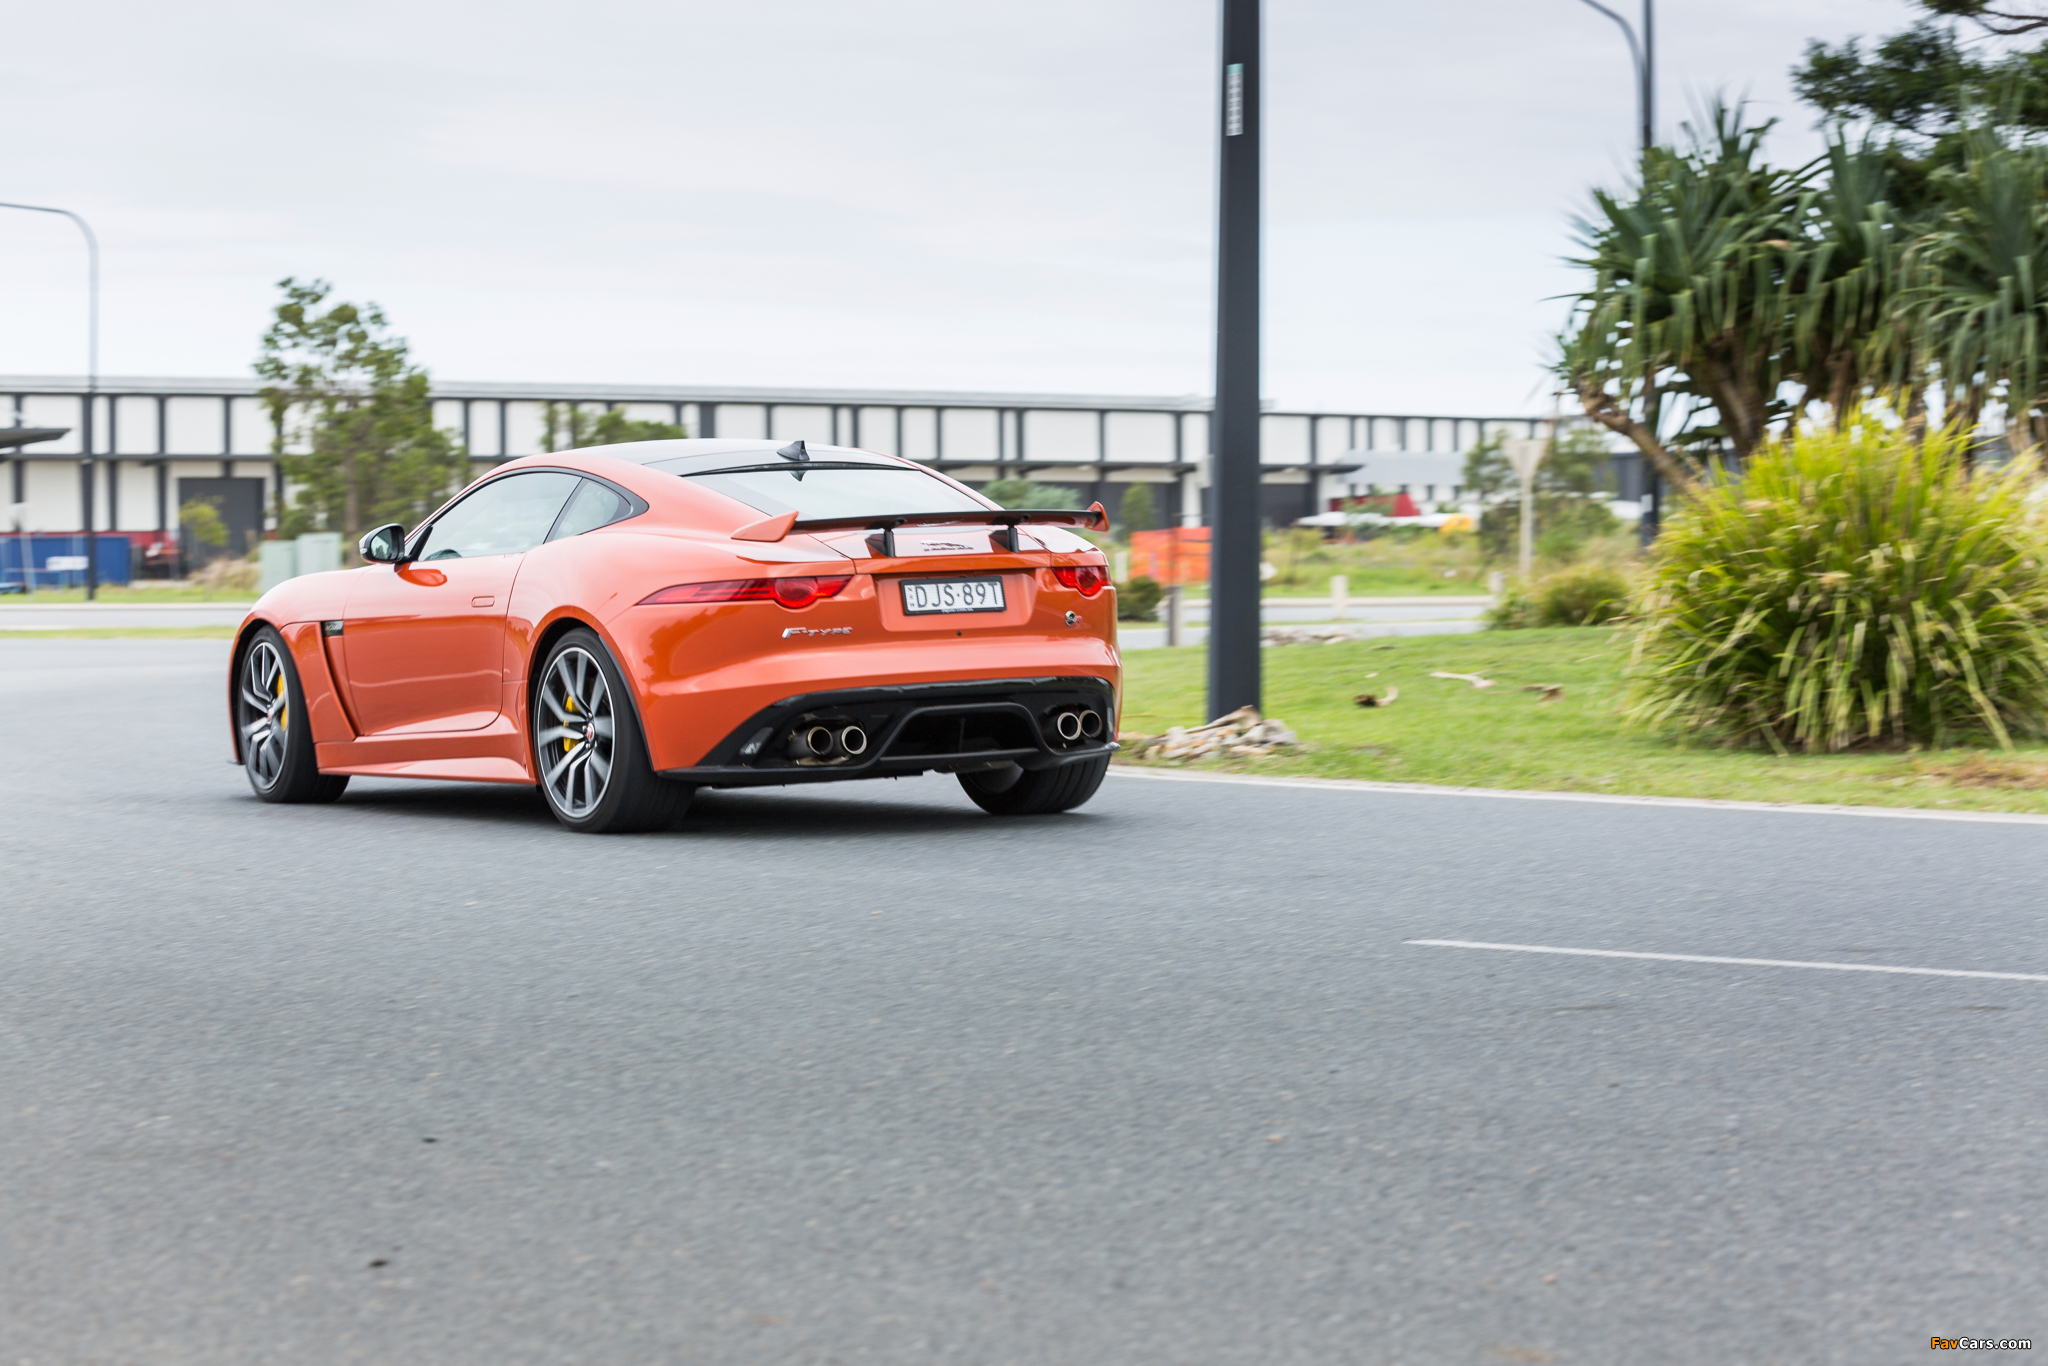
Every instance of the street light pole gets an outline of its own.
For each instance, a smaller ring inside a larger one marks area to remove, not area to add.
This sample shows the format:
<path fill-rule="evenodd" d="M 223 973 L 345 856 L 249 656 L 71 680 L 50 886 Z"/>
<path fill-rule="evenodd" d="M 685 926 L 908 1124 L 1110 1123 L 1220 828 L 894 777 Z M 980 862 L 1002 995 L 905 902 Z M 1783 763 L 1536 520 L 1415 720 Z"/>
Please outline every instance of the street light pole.
<path fill-rule="evenodd" d="M 1260 469 L 1260 356 L 1262 0 L 1221 0 L 1219 169 L 1214 410 L 1211 419 L 1211 599 L 1208 650 L 1208 714 L 1211 719 L 1261 702 L 1259 561 L 1262 512 Z"/>
<path fill-rule="evenodd" d="M 70 219 L 83 233 L 88 249 L 89 299 L 87 380 L 81 428 L 83 458 L 81 462 L 82 506 L 86 547 L 86 587 L 88 600 L 95 598 L 98 584 L 96 548 L 93 523 L 95 519 L 95 422 L 99 320 L 99 250 L 95 234 L 82 216 L 66 209 L 0 201 L 0 208 L 55 214 Z"/>
<path fill-rule="evenodd" d="M 1645 158 L 1655 144 L 1654 21 L 1653 0 L 1643 0 L 1640 42 L 1636 30 L 1617 12 L 1596 0 L 1581 1 L 1609 18 L 1621 28 L 1628 43 L 1636 76 L 1640 149 Z M 1660 491 L 1655 465 L 1646 458 L 1642 461 L 1640 512 L 1638 525 L 1640 542 L 1646 547 L 1656 537 L 1659 521 L 1658 501 Z"/>

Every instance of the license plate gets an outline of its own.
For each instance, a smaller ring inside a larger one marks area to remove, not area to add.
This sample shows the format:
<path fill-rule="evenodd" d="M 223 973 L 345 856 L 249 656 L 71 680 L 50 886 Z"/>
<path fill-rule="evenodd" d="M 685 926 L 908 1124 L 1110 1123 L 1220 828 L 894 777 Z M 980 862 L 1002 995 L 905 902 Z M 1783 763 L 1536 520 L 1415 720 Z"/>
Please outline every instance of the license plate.
<path fill-rule="evenodd" d="M 996 577 L 906 581 L 901 584 L 906 615 L 999 612 L 1006 608 L 1002 579 Z"/>

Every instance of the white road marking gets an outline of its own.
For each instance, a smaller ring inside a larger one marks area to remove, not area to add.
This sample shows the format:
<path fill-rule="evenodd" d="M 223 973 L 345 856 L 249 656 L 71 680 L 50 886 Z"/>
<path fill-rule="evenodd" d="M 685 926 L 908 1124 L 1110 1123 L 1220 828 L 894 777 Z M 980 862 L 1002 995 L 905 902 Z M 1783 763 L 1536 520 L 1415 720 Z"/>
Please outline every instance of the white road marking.
<path fill-rule="evenodd" d="M 2048 825 L 2048 814 L 1941 810 L 1935 809 L 1761 802 L 1535 790 L 1510 790 L 1459 786 L 1355 780 L 1172 771 L 1113 764 L 1108 771 L 1110 776 L 1168 781 L 1220 783 L 1309 788 L 1353 792 L 1647 806 L 1692 809 L 2042 825 Z"/>
<path fill-rule="evenodd" d="M 2023 981 L 2048 982 L 2048 974 L 2037 974 L 1930 968 L 1818 961 L 1772 960 L 1751 958 L 1608 950 L 1470 941 L 1440 940 L 1404 940 L 1409 945 L 1530 953 L 1730 965 L 1756 966 Z"/>

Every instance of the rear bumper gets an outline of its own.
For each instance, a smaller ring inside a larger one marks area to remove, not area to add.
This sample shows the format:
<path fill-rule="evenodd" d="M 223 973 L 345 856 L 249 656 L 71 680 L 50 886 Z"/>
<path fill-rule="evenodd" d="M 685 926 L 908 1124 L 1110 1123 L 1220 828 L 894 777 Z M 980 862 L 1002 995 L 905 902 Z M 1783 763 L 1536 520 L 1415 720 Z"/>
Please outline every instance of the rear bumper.
<path fill-rule="evenodd" d="M 1107 680 L 1086 675 L 896 685 L 814 692 L 785 698 L 757 712 L 713 746 L 700 765 L 662 770 L 664 777 L 714 787 L 766 786 L 992 768 L 1014 763 L 1033 770 L 1101 757 L 1115 751 L 1115 695 Z M 817 725 L 842 726 L 858 725 L 868 736 L 868 748 L 861 755 L 828 760 L 790 758 L 786 746 L 793 731 Z M 1102 736 L 1063 741 L 1053 720 L 1061 710 L 1097 710 L 1102 720 Z"/>

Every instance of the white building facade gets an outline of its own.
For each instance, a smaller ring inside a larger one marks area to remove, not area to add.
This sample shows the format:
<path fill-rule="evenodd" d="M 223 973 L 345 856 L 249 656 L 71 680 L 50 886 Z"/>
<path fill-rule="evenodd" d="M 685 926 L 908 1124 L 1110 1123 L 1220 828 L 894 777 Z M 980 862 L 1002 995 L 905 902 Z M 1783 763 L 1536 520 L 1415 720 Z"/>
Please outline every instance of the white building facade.
<path fill-rule="evenodd" d="M 1067 486 L 1115 511 L 1130 483 L 1152 484 L 1161 521 L 1202 524 L 1208 464 L 1208 399 L 1040 394 L 731 389 L 671 386 L 436 383 L 436 422 L 463 442 L 477 474 L 506 459 L 541 452 L 549 403 L 682 425 L 691 436 L 761 437 L 857 446 L 916 459 L 972 484 L 1021 477 Z M 90 485 L 84 447 L 85 385 L 71 378 L 0 377 L 0 427 L 62 429 L 63 435 L 0 451 L 14 511 L 5 529 L 60 535 L 94 531 L 175 538 L 180 505 L 200 497 L 223 509 L 239 554 L 275 524 L 277 507 L 293 495 L 273 450 L 274 429 L 253 380 L 126 378 L 100 380 L 93 409 Z M 1268 411 L 1261 421 L 1266 520 L 1280 525 L 1327 508 L 1330 499 L 1411 483 L 1394 475 L 1426 471 L 1430 490 L 1412 487 L 1418 498 L 1453 499 L 1452 475 L 1465 451 L 1492 430 L 1535 436 L 1540 419 Z"/>

